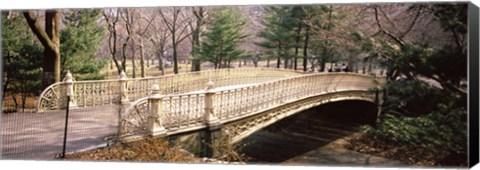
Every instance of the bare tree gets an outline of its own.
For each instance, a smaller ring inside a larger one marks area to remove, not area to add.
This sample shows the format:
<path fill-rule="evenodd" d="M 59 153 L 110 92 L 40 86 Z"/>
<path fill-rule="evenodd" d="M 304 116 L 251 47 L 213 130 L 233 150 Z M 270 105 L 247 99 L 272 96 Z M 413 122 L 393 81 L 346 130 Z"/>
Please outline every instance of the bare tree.
<path fill-rule="evenodd" d="M 122 46 L 122 56 L 127 59 L 127 48 L 130 41 L 131 40 L 132 40 L 130 44 L 132 56 L 131 58 L 132 62 L 132 77 L 136 79 L 136 73 L 135 54 L 135 43 L 132 37 L 133 36 L 134 22 L 134 17 L 135 9 L 124 9 L 120 11 L 120 16 L 124 22 L 124 27 L 125 29 L 127 34 Z"/>
<path fill-rule="evenodd" d="M 165 24 L 170 32 L 172 44 L 173 52 L 174 74 L 178 74 L 178 54 L 177 49 L 179 44 L 194 32 L 187 32 L 188 30 L 188 22 L 190 22 L 190 18 L 185 14 L 187 10 L 186 11 L 184 7 L 172 7 L 171 10 L 162 9 L 159 9 L 158 11 L 165 23 Z"/>
<path fill-rule="evenodd" d="M 190 39 L 191 43 L 191 48 L 192 64 L 191 71 L 200 71 L 201 67 L 201 62 L 196 56 L 196 47 L 200 46 L 200 36 L 201 30 L 205 27 L 207 18 L 207 11 L 205 8 L 201 7 L 192 7 L 192 13 L 194 14 L 195 18 L 195 24 L 193 21 L 189 22 L 189 26 L 191 30 L 192 34 L 190 35 L 192 35 Z"/>
<path fill-rule="evenodd" d="M 135 39 L 138 39 L 139 43 L 140 51 L 140 57 L 141 77 L 146 77 L 145 65 L 144 48 L 144 44 L 143 42 L 144 36 L 147 31 L 151 25 L 156 16 L 154 11 L 152 15 L 151 15 L 147 17 L 142 15 L 147 13 L 148 11 L 144 9 L 141 13 L 138 13 L 134 11 L 129 15 L 132 15 L 132 18 L 137 15 L 139 15 L 136 17 L 140 18 L 134 24 L 138 26 L 136 30 L 134 32 L 136 36 L 132 36 L 132 41 L 133 43 Z"/>
<path fill-rule="evenodd" d="M 103 10 L 102 15 L 103 15 L 107 25 L 108 35 L 108 45 L 110 54 L 114 62 L 117 69 L 119 75 L 122 71 L 126 72 L 126 59 L 125 55 L 121 60 L 121 64 L 117 59 L 117 49 L 118 35 L 117 24 L 119 20 L 120 13 L 120 9 L 107 9 Z"/>
<path fill-rule="evenodd" d="M 163 66 L 163 62 L 164 54 L 167 50 L 167 42 L 171 36 L 172 35 L 168 29 L 164 26 L 165 24 L 163 19 L 158 19 L 160 18 L 155 17 L 150 27 L 148 27 L 148 30 L 145 35 L 149 37 L 151 37 L 147 40 L 151 43 L 155 50 L 154 54 L 157 58 L 159 62 L 158 63 L 158 67 L 160 71 L 161 69 L 161 74 L 164 75 L 165 74 Z"/>

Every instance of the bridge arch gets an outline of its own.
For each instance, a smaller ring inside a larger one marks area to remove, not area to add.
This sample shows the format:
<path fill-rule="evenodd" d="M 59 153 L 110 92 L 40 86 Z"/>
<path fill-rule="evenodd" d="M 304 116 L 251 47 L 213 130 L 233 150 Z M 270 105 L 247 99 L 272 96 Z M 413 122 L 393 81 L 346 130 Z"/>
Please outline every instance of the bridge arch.
<path fill-rule="evenodd" d="M 352 100 L 369 102 L 377 105 L 377 94 L 369 91 L 362 91 L 356 90 L 354 91 L 347 91 L 337 92 L 325 94 L 321 94 L 317 96 L 313 96 L 306 98 L 301 99 L 287 103 L 272 109 L 263 111 L 261 113 L 253 114 L 253 116 L 247 117 L 233 121 L 224 125 L 222 130 L 225 135 L 229 137 L 231 143 L 236 143 L 256 132 L 281 120 L 294 115 L 303 111 L 322 105 L 335 102 L 344 101 L 348 101 Z"/>

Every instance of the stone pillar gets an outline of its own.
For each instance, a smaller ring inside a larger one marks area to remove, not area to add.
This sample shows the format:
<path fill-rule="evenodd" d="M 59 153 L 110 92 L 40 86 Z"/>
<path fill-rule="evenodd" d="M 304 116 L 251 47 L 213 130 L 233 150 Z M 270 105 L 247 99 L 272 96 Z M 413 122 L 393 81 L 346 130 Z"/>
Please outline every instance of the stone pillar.
<path fill-rule="evenodd" d="M 127 91 L 127 81 L 128 79 L 124 71 L 122 71 L 120 75 L 119 84 L 120 82 L 120 91 L 119 89 L 120 95 L 120 104 L 128 104 L 130 102 L 128 98 Z"/>
<path fill-rule="evenodd" d="M 148 99 L 149 107 L 149 115 L 147 121 L 147 129 L 150 136 L 162 136 L 166 134 L 166 130 L 163 126 L 162 123 L 162 119 L 160 116 L 162 108 L 162 99 L 160 93 L 160 89 L 158 85 L 157 84 L 153 84 L 151 88 L 151 93 Z"/>
<path fill-rule="evenodd" d="M 123 115 L 125 114 L 126 110 L 130 103 L 127 93 L 127 81 L 128 79 L 124 71 L 123 70 L 120 74 L 119 84 L 119 100 L 118 117 L 117 115 L 118 121 L 118 127 L 120 127 L 121 126 L 122 116 Z M 118 128 L 118 130 L 117 134 L 120 134 L 120 129 L 122 128 Z"/>
<path fill-rule="evenodd" d="M 207 87 L 205 93 L 205 112 L 204 119 L 207 126 L 204 135 L 202 142 L 202 146 L 203 153 L 200 155 L 207 157 L 217 157 L 223 154 L 221 146 L 225 144 L 220 143 L 226 141 L 223 141 L 221 127 L 222 129 L 222 124 L 218 118 L 214 114 L 213 110 L 215 103 L 215 94 L 213 84 L 211 80 L 207 83 Z"/>
<path fill-rule="evenodd" d="M 214 103 L 215 99 L 215 94 L 213 85 L 214 85 L 212 81 L 211 80 L 207 83 L 207 87 L 205 93 L 205 110 L 204 119 L 206 123 L 206 125 L 210 128 L 216 128 L 214 127 L 220 124 L 220 121 L 216 117 L 213 112 Z"/>
<path fill-rule="evenodd" d="M 69 70 L 68 72 L 67 70 L 67 74 L 66 74 L 63 82 L 65 83 L 65 97 L 70 96 L 70 100 L 69 105 L 70 109 L 73 108 L 77 107 L 77 105 L 75 99 L 75 95 L 73 87 L 73 77 Z M 64 102 L 64 104 L 62 108 L 65 108 L 65 110 L 67 106 L 67 102 L 65 102 Z M 65 98 L 65 101 L 66 101 L 67 98 Z"/>

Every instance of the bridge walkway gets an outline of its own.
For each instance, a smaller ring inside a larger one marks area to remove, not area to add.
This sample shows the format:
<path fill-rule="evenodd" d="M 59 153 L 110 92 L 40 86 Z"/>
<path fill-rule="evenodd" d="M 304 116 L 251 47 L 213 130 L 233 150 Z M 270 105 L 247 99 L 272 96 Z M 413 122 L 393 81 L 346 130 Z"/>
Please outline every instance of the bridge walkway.
<path fill-rule="evenodd" d="M 51 159 L 62 152 L 66 110 L 51 110 L 49 111 L 34 113 L 11 113 L 2 115 L 1 126 L 1 153 L 2 159 L 24 159 L 26 160 Z M 109 105 L 94 106 L 70 109 L 69 114 L 66 150 L 67 153 L 78 152 L 95 148 L 104 147 L 115 139 L 118 129 L 119 118 L 118 114 L 121 110 L 120 105 L 114 104 Z M 226 90 L 254 85 L 257 83 L 245 84 L 219 87 L 217 89 Z M 185 94 L 196 93 L 203 91 L 186 92 Z"/>

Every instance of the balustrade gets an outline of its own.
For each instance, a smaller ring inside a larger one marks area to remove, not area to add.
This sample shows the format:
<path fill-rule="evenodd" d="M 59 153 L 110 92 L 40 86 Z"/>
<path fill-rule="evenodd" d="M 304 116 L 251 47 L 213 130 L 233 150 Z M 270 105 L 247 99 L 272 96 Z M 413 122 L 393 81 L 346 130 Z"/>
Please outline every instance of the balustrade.
<path fill-rule="evenodd" d="M 324 94 L 346 91 L 368 91 L 373 88 L 377 88 L 386 82 L 383 77 L 377 77 L 352 73 L 318 73 L 280 79 L 250 86 L 231 89 L 219 90 L 215 90 L 213 80 L 208 82 L 206 91 L 179 95 L 174 94 L 151 97 L 147 98 L 148 102 L 138 102 L 137 105 L 146 105 L 155 110 L 155 114 L 150 113 L 150 119 L 157 119 L 160 125 L 156 126 L 150 125 L 154 120 L 149 121 L 149 127 L 160 127 L 161 130 L 166 129 L 167 131 L 208 127 L 214 125 L 233 121 L 256 114 L 261 111 L 267 109 L 275 108 L 285 104 L 290 103 L 307 98 Z M 142 124 L 144 120 L 140 119 L 128 119 L 128 114 L 140 114 L 134 111 L 131 113 L 127 110 L 126 114 L 122 120 L 124 125 L 131 124 Z M 151 105 L 161 105 L 161 109 L 156 108 Z M 125 130 L 131 134 L 133 134 L 134 130 Z M 160 130 L 149 130 L 149 132 L 156 132 Z M 155 85 L 152 89 L 158 89 Z M 147 106 L 142 106 L 139 108 L 144 108 Z"/>
<path fill-rule="evenodd" d="M 292 70 L 280 69 L 256 68 L 242 68 L 240 69 L 230 69 L 210 70 L 155 77 L 130 79 L 122 72 L 118 80 L 75 81 L 55 83 L 44 90 L 39 97 L 37 107 L 37 111 L 54 110 L 63 108 L 66 100 L 66 89 L 73 89 L 73 93 L 72 101 L 76 101 L 75 106 L 82 107 L 116 104 L 123 104 L 132 102 L 147 96 L 149 92 L 149 88 L 154 84 L 158 84 L 160 93 L 164 95 L 177 94 L 194 91 L 202 89 L 209 79 L 215 82 L 215 87 L 243 84 L 259 83 L 296 75 L 302 74 L 302 72 Z M 72 74 L 68 73 L 69 77 Z"/>

